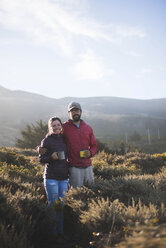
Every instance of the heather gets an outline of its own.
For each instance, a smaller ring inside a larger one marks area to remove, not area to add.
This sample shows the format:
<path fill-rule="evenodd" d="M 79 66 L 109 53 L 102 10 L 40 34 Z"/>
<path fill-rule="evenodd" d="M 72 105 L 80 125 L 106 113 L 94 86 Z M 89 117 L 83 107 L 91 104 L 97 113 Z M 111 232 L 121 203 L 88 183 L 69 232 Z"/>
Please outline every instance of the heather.
<path fill-rule="evenodd" d="M 67 194 L 64 202 L 65 226 L 65 231 L 72 243 L 71 247 L 76 248 L 92 247 L 101 248 L 115 247 L 124 248 L 130 247 L 132 248 L 165 247 L 166 235 L 166 153 L 158 154 L 148 154 L 136 152 L 128 153 L 121 155 L 111 154 L 101 151 L 93 159 L 93 164 L 95 176 L 95 182 L 91 185 L 76 189 L 70 189 Z M 2 248 L 23 248 L 54 247 L 53 238 L 51 234 L 51 230 L 53 223 L 51 217 L 51 211 L 47 205 L 47 201 L 44 189 L 42 176 L 44 168 L 38 161 L 36 151 L 31 149 L 24 149 L 0 147 L 0 243 Z"/>

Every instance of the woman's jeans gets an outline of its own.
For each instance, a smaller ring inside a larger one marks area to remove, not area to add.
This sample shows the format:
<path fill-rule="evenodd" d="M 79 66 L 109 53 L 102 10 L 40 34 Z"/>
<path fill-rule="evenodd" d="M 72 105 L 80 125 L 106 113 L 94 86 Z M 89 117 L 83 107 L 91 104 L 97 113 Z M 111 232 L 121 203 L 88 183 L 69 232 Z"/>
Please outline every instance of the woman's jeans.
<path fill-rule="evenodd" d="M 55 207 L 55 210 L 53 218 L 55 219 L 55 223 L 56 223 L 53 230 L 53 234 L 63 234 L 63 202 L 60 202 L 60 198 L 64 198 L 68 188 L 68 179 L 64 180 L 46 179 L 44 179 L 44 185 L 46 192 L 48 201 L 48 205 L 51 207 Z"/>

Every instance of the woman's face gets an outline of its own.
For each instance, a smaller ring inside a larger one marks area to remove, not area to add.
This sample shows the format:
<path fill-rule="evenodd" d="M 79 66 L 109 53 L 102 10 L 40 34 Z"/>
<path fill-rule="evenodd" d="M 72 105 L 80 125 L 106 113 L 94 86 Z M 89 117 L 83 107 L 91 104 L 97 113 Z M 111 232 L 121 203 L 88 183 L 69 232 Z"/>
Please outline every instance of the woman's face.
<path fill-rule="evenodd" d="M 62 130 L 62 126 L 60 122 L 57 120 L 56 120 L 51 123 L 52 131 L 54 134 L 60 134 Z"/>

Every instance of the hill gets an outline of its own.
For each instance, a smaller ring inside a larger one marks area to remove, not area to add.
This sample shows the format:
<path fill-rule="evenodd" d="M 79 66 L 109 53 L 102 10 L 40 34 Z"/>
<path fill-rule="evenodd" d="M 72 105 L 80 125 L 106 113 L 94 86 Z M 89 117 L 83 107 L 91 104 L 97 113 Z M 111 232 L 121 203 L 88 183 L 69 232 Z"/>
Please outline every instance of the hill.
<path fill-rule="evenodd" d="M 152 135 L 157 137 L 157 130 L 160 130 L 160 136 L 165 136 L 166 132 L 165 128 L 166 124 L 166 98 L 162 99 L 143 100 L 114 97 L 101 97 L 75 98 L 69 97 L 58 99 L 51 98 L 36 94 L 22 91 L 13 91 L 0 86 L 0 145 L 5 146 L 13 146 L 20 133 L 20 129 L 24 129 L 27 123 L 34 123 L 41 119 L 46 122 L 52 115 L 60 116 L 64 122 L 64 120 L 68 119 L 67 106 L 70 101 L 79 101 L 83 110 L 82 118 L 93 126 L 96 137 L 103 139 L 123 138 L 126 134 L 130 135 L 135 131 L 142 135 L 146 135 L 147 129 L 149 128 Z"/>

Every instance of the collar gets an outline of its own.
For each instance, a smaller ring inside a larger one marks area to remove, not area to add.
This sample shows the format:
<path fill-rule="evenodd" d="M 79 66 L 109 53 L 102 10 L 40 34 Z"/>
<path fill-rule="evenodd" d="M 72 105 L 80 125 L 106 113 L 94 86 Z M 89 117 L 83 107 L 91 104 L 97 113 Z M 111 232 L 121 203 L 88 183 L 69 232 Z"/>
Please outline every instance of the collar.
<path fill-rule="evenodd" d="M 77 125 L 73 123 L 73 120 L 69 119 L 69 122 L 74 125 Z M 80 121 L 79 125 L 81 125 L 81 124 L 83 121 L 81 118 Z"/>

